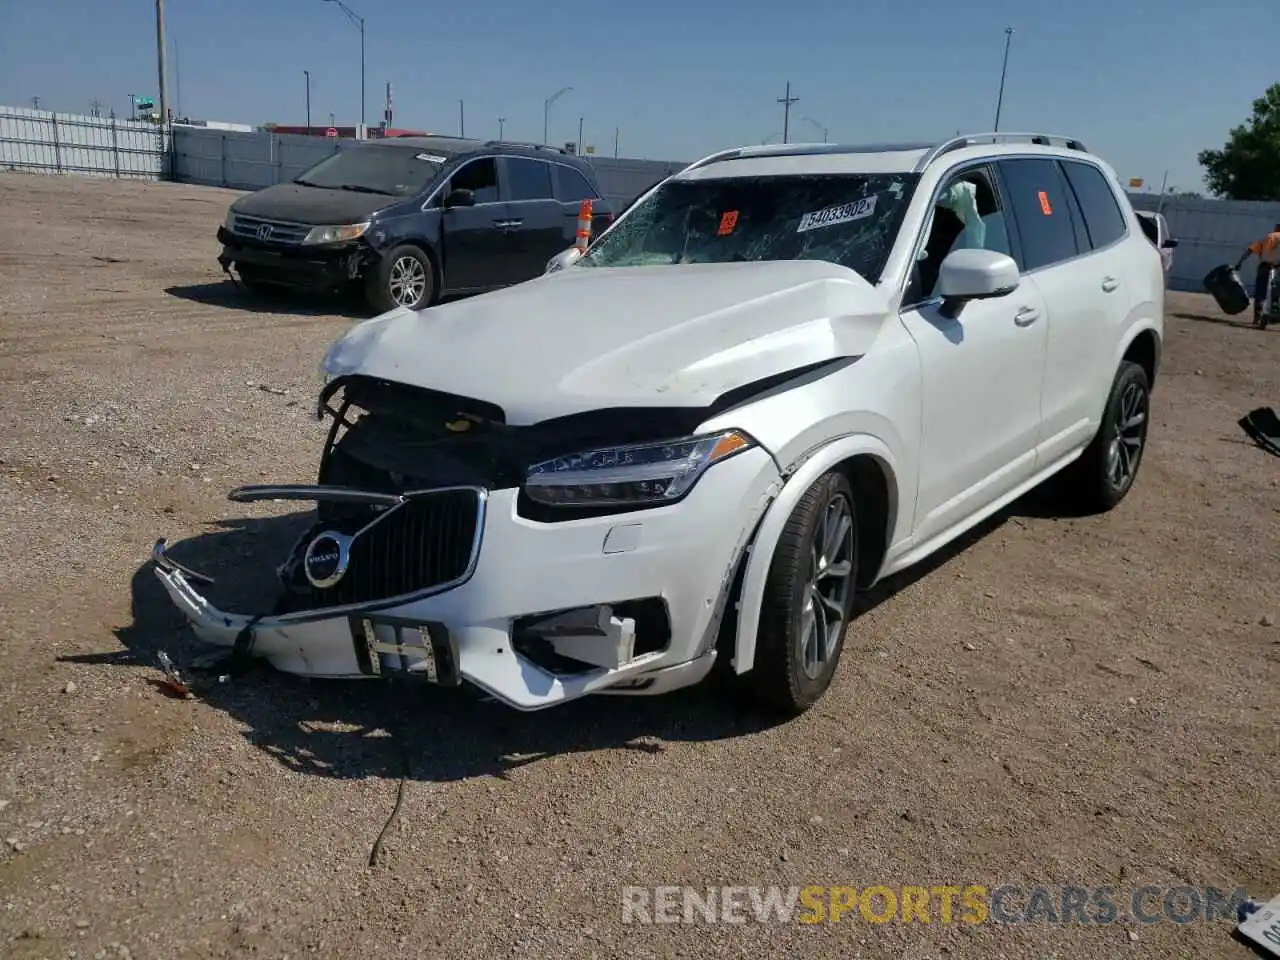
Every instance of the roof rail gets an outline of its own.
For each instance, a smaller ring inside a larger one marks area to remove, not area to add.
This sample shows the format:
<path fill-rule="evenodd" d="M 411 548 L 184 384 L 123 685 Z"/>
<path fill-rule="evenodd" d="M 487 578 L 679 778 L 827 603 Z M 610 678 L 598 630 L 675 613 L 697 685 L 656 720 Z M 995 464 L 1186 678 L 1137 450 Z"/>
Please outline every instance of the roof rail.
<path fill-rule="evenodd" d="M 506 146 L 509 147 L 521 147 L 533 149 L 553 151 L 562 154 L 567 153 L 563 148 L 539 143 L 531 142 L 496 140 L 492 140 L 484 143 L 484 147 L 493 148 Z"/>
<path fill-rule="evenodd" d="M 774 158 L 792 156 L 810 156 L 918 151 L 932 148 L 933 144 L 928 142 L 909 142 L 859 145 L 824 143 L 799 143 L 745 146 L 716 153 L 695 162 L 684 169 L 688 170 L 724 160 L 742 158 Z"/>
<path fill-rule="evenodd" d="M 1084 144 L 1076 139 L 1054 134 L 1034 133 L 1016 133 L 991 132 L 964 135 L 949 139 L 932 148 L 917 164 L 914 172 L 920 173 L 941 156 L 949 152 L 982 143 L 1029 143 L 1041 145 L 1053 145 L 1055 140 L 1070 150 L 1086 151 Z"/>

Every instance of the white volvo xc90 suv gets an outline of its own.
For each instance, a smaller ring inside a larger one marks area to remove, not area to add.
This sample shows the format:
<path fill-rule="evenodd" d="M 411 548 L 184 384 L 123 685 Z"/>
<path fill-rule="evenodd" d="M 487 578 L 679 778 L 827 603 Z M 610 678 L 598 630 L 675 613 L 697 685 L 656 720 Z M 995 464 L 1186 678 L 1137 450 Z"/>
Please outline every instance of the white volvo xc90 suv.
<path fill-rule="evenodd" d="M 516 709 L 535 710 L 594 693 L 654 694 L 702 681 L 718 659 L 725 676 L 787 712 L 804 711 L 826 691 L 840 658 L 856 591 L 917 562 L 1058 471 L 1072 472 L 1062 489 L 1101 511 L 1116 506 L 1133 484 L 1147 438 L 1149 396 L 1162 349 L 1164 283 L 1160 254 L 1144 235 L 1113 171 L 1076 141 L 1044 135 L 978 134 L 938 144 L 752 147 L 709 155 L 651 189 L 576 259 L 573 251 L 554 259 L 546 276 L 499 292 L 418 311 L 399 309 L 355 326 L 328 351 L 318 415 L 333 418 L 316 485 L 240 487 L 230 499 L 314 501 L 280 567 L 279 601 L 267 611 L 214 606 L 206 578 L 174 559 L 161 540 L 152 555 L 157 574 L 200 637 L 294 673 L 334 678 L 413 674 L 441 684 L 471 683 Z"/>

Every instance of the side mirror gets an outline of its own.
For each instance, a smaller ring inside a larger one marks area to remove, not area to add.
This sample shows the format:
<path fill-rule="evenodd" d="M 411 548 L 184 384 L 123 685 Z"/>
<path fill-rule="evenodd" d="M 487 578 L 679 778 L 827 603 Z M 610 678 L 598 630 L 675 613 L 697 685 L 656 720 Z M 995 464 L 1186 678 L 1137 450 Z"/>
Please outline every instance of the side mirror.
<path fill-rule="evenodd" d="M 567 249 L 553 256 L 547 263 L 545 270 L 546 274 L 556 272 L 574 264 L 583 256 L 580 250 L 575 246 Z"/>
<path fill-rule="evenodd" d="M 999 252 L 981 249 L 962 249 L 951 252 L 941 263 L 937 291 L 944 301 L 943 314 L 952 319 L 966 301 L 1005 297 L 1018 288 L 1020 281 L 1019 269 L 1013 258 Z"/>
<path fill-rule="evenodd" d="M 470 190 L 461 188 L 452 190 L 444 197 L 444 208 L 464 207 L 473 206 L 475 203 L 474 193 Z"/>
<path fill-rule="evenodd" d="M 1169 238 L 1164 241 L 1162 247 L 1169 249 L 1174 249 L 1179 245 L 1179 241 L 1177 239 Z"/>

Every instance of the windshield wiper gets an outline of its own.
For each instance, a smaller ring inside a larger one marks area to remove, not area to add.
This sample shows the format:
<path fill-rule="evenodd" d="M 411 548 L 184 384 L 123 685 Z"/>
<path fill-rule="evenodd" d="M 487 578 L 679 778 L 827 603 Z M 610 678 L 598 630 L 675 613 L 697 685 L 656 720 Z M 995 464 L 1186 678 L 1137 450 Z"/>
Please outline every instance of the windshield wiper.
<path fill-rule="evenodd" d="M 319 186 L 312 181 L 299 177 L 292 180 L 293 183 L 306 186 L 314 187 Z"/>
<path fill-rule="evenodd" d="M 395 196 L 393 192 L 355 184 L 342 184 L 336 189 L 355 192 Z"/>

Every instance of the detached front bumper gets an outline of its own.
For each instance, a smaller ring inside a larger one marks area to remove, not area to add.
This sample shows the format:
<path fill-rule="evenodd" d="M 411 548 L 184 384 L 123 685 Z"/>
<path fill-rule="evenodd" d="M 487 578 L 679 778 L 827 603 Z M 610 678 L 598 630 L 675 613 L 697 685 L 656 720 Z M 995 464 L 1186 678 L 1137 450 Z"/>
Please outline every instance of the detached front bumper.
<path fill-rule="evenodd" d="M 358 279 L 378 255 L 363 241 L 319 247 L 305 247 L 263 243 L 230 233 L 224 226 L 219 226 L 216 239 L 224 246 L 217 262 L 226 273 L 233 265 L 243 278 L 304 289 L 327 290 L 341 287 Z"/>
<path fill-rule="evenodd" d="M 436 593 L 329 610 L 320 609 L 277 616 L 251 616 L 218 610 L 198 590 L 204 577 L 179 565 L 168 554 L 164 540 L 157 543 L 152 558 L 158 578 L 204 642 L 241 649 L 288 673 L 327 678 L 364 678 L 411 674 L 446 686 L 467 681 L 517 710 L 537 710 L 592 693 L 657 693 L 696 683 L 708 673 L 715 658 L 715 641 L 739 560 L 775 490 L 777 471 L 768 455 L 757 448 L 710 470 L 685 500 L 661 509 L 548 524 L 518 516 L 516 489 L 487 492 L 473 566 L 465 578 Z M 637 622 L 626 613 L 638 602 L 662 607 L 669 628 L 661 644 L 641 643 Z M 526 624 L 552 624 L 537 642 L 554 651 L 553 663 L 528 651 Z M 571 657 L 575 665 L 565 670 L 563 656 Z"/>

